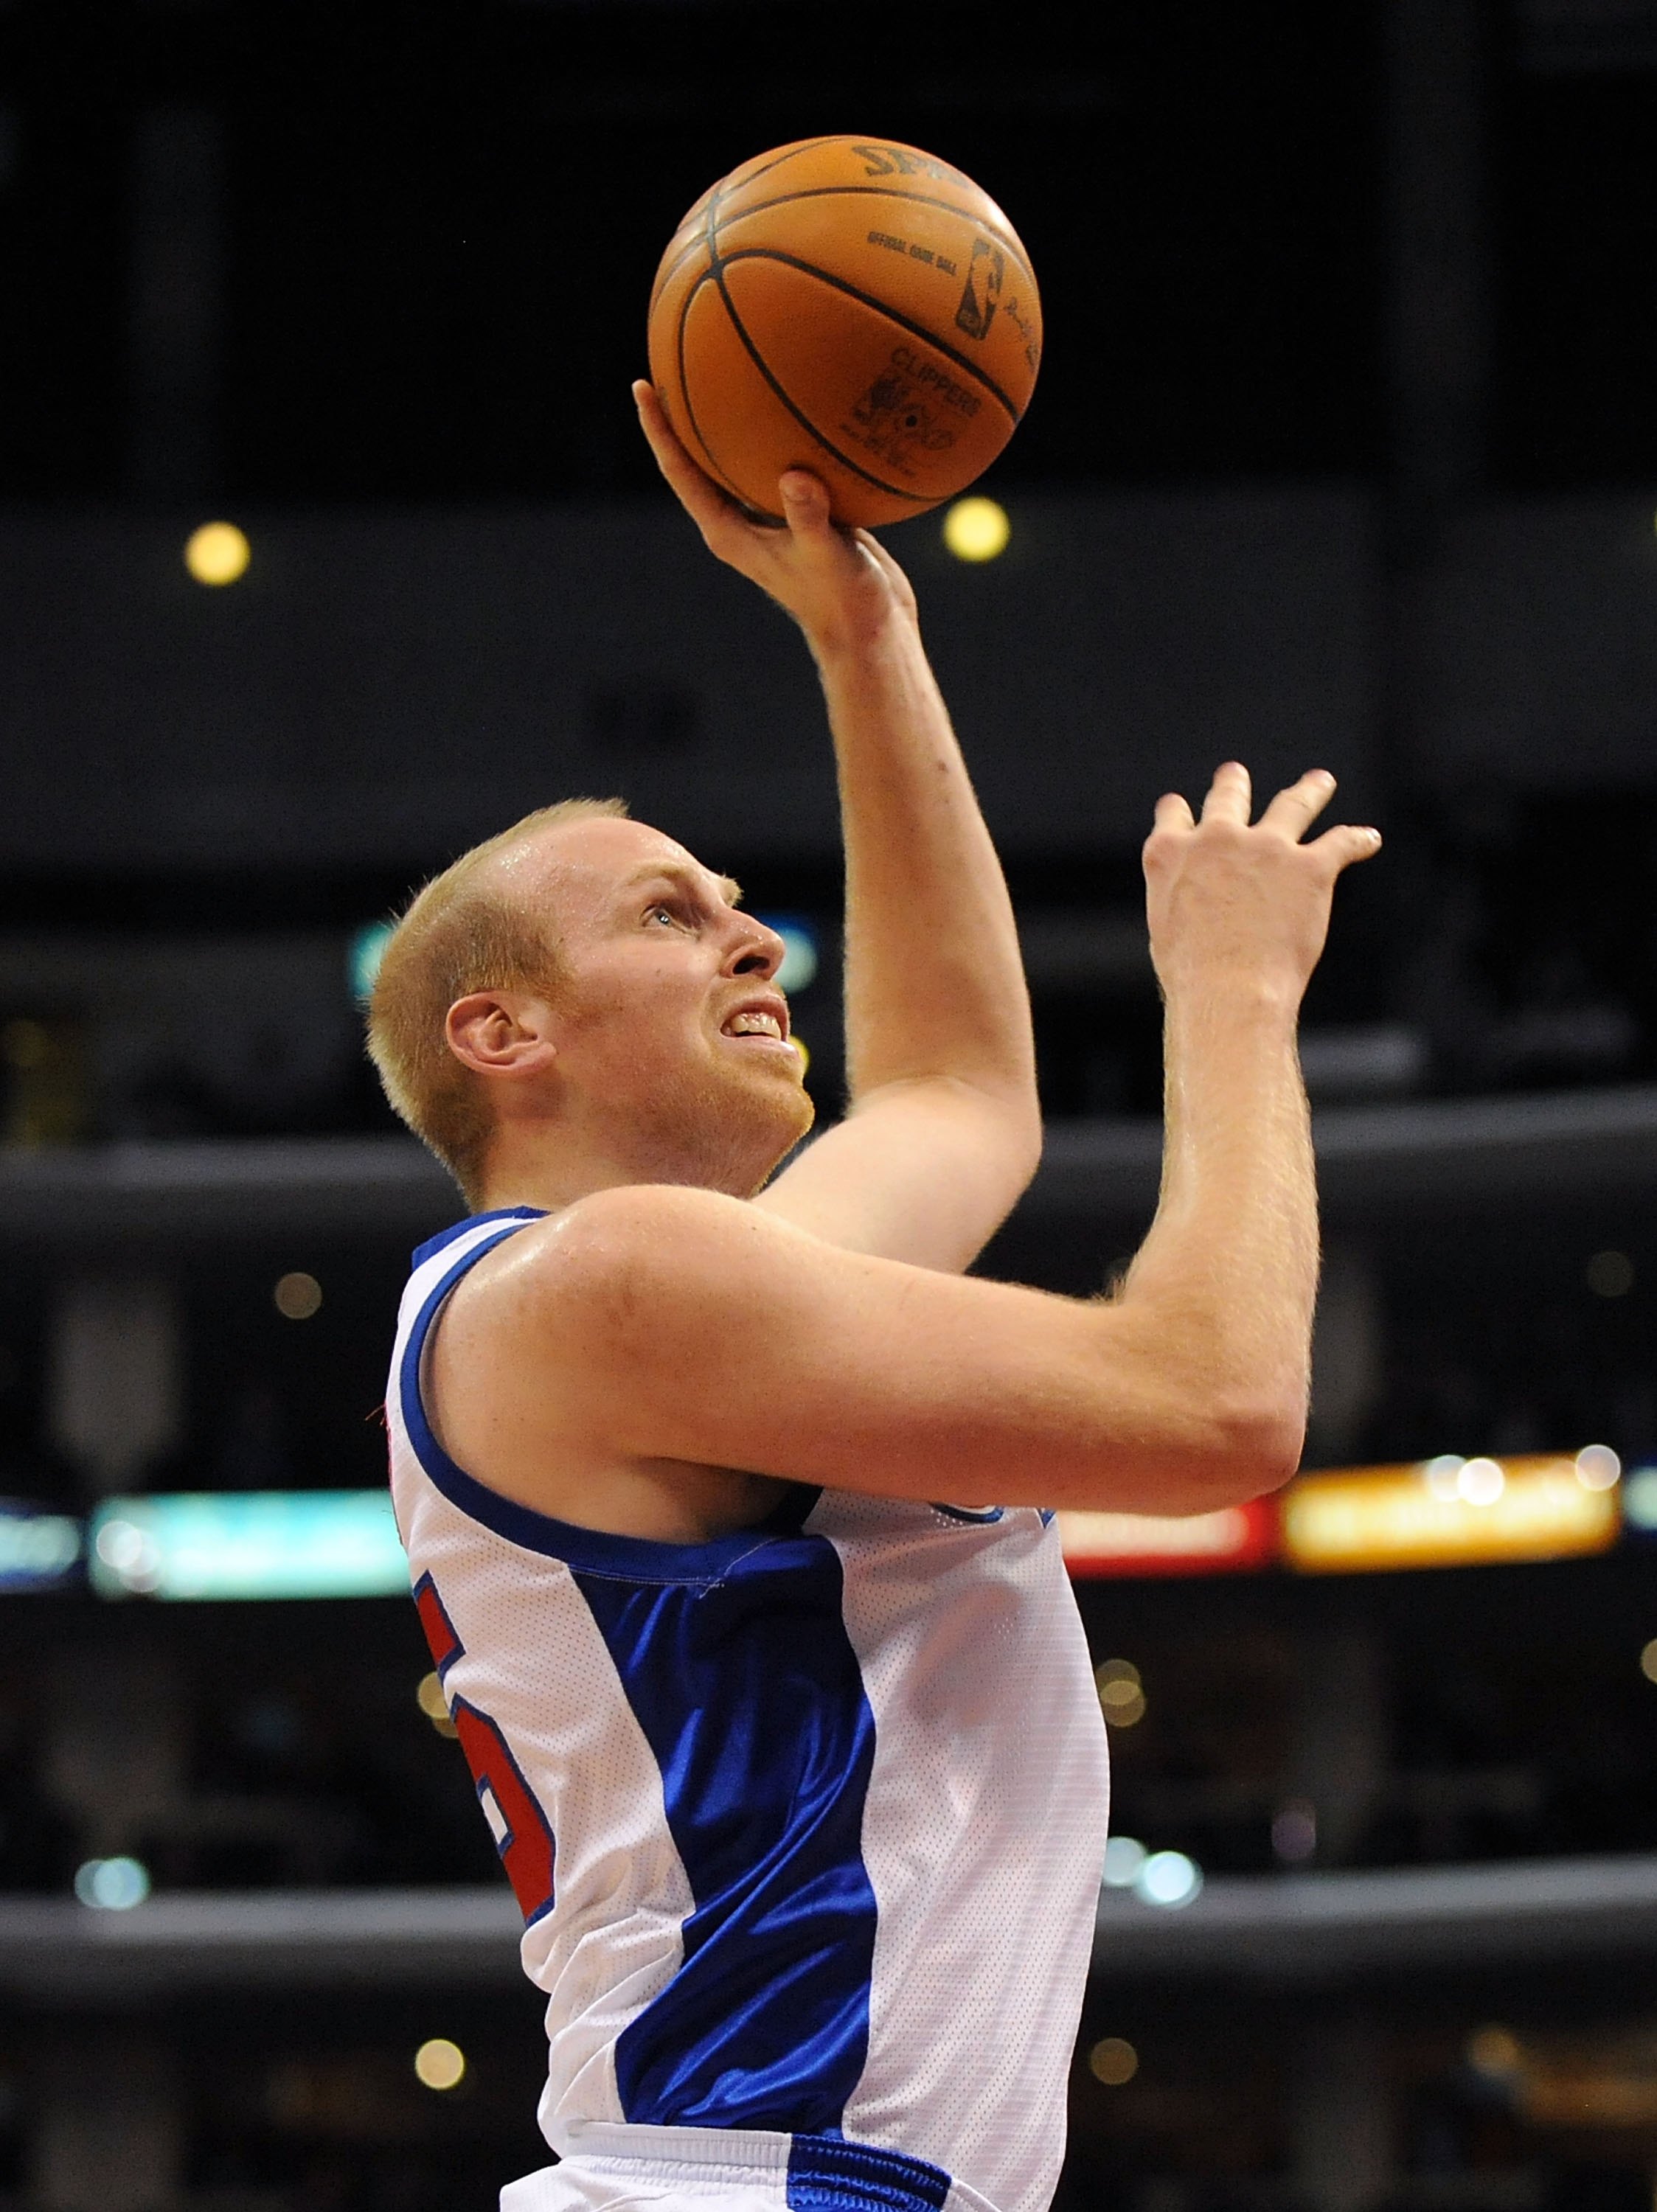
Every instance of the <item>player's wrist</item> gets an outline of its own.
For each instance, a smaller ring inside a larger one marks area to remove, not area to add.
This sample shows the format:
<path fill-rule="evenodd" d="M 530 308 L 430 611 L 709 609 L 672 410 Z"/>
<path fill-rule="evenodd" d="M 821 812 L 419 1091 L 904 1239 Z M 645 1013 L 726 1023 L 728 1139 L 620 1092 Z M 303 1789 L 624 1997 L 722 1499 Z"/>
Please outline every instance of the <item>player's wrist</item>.
<path fill-rule="evenodd" d="M 880 673 L 884 668 L 898 665 L 920 651 L 919 625 L 914 616 L 889 594 L 871 605 L 852 605 L 820 614 L 814 619 L 802 619 L 801 626 L 815 660 L 826 678 L 832 673 L 850 672 Z"/>
<path fill-rule="evenodd" d="M 1292 1040 L 1297 1030 L 1306 982 L 1290 972 L 1239 963 L 1200 963 L 1186 966 L 1175 963 L 1158 970 L 1164 1000 L 1171 1017 L 1201 1033 L 1236 1027 L 1279 1035 Z"/>

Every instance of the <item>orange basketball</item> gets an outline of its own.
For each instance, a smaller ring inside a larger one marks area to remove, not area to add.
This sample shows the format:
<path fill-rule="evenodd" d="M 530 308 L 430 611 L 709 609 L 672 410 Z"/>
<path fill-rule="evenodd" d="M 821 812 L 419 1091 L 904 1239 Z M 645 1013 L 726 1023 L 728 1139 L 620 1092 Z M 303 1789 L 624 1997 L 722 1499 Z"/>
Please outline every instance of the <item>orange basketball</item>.
<path fill-rule="evenodd" d="M 1040 361 L 1041 321 L 1037 285 L 1021 243 L 993 200 L 947 163 L 903 144 L 833 136 L 784 146 L 745 162 L 697 202 L 667 246 L 651 295 L 648 344 L 652 380 L 677 434 L 699 464 L 752 511 L 777 520 L 777 477 L 790 466 L 811 469 L 827 483 L 837 520 L 870 526 L 920 514 L 964 489 L 1003 448 L 1027 404 Z"/>

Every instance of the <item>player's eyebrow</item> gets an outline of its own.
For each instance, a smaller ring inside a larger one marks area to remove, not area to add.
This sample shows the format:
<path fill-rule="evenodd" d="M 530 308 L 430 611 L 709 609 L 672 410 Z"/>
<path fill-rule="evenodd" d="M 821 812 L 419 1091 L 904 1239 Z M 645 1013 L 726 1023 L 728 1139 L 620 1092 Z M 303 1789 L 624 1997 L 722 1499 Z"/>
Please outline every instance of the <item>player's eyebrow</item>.
<path fill-rule="evenodd" d="M 700 889 L 706 878 L 704 872 L 692 870 L 682 862 L 647 863 L 631 873 L 624 881 L 623 889 L 631 890 L 651 882 L 667 881 L 693 889 Z M 713 879 L 727 903 L 734 907 L 742 903 L 743 893 L 740 884 L 730 876 L 720 876 Z"/>

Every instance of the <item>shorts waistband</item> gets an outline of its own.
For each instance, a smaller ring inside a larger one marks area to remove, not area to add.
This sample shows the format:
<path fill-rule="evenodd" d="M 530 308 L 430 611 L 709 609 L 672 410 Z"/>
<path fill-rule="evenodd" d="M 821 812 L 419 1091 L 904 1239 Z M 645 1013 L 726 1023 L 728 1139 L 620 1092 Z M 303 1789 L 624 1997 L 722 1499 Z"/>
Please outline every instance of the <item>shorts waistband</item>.
<path fill-rule="evenodd" d="M 564 2148 L 566 2157 L 600 2168 L 619 2167 L 709 2185 L 769 2183 L 792 2212 L 942 2212 L 953 2183 L 947 2171 L 908 2154 L 825 2135 L 590 2123 L 572 2130 Z"/>

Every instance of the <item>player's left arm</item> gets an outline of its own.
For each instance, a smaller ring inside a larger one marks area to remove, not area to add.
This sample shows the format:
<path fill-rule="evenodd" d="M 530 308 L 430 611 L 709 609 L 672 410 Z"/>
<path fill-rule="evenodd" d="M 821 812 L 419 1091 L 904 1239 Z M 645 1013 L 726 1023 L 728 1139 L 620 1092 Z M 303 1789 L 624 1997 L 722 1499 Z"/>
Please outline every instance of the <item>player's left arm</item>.
<path fill-rule="evenodd" d="M 755 1202 L 818 1236 L 851 1249 L 938 1269 L 968 1266 L 1026 1188 L 1040 1156 L 1040 1124 L 1029 1008 L 1014 918 L 1003 878 L 920 637 L 913 593 L 899 567 L 868 533 L 835 528 L 824 486 L 804 471 L 782 479 L 785 529 L 755 526 L 698 469 L 673 437 L 649 386 L 636 386 L 644 427 L 661 469 L 715 554 L 759 584 L 800 623 L 820 672 L 833 733 L 840 788 L 846 875 L 845 1002 L 850 1103 L 848 1115 L 803 1152 Z"/>

